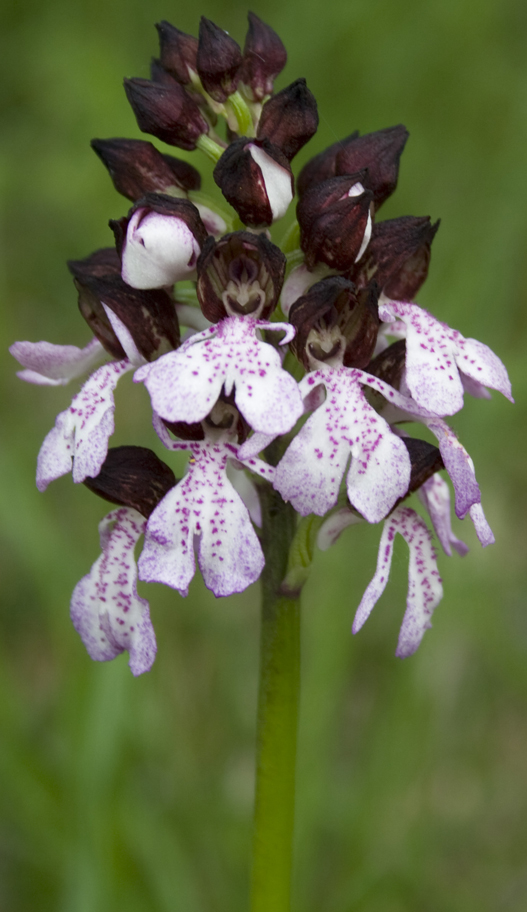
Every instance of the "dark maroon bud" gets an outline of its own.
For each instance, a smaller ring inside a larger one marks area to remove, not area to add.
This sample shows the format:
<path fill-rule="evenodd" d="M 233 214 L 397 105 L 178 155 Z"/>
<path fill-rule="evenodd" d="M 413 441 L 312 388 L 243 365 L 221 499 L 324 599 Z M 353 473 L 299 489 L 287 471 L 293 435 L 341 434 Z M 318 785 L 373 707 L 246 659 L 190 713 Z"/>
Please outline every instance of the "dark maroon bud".
<path fill-rule="evenodd" d="M 257 133 L 258 139 L 268 139 L 273 145 L 278 146 L 290 162 L 298 152 L 314 135 L 318 127 L 318 112 L 315 98 L 307 87 L 305 79 L 301 78 L 272 97 L 263 106 Z"/>
<path fill-rule="evenodd" d="M 414 217 L 406 216 L 374 224 L 371 241 L 365 255 L 356 270 L 356 281 L 360 285 L 367 281 L 373 276 L 385 295 L 396 300 L 412 300 L 427 277 L 431 253 L 431 245 L 440 224 L 439 220 L 432 225 L 429 217 Z"/>
<path fill-rule="evenodd" d="M 115 247 L 99 249 L 87 257 L 81 260 L 71 260 L 67 262 L 68 268 L 75 278 L 80 279 L 84 277 L 88 278 L 112 275 L 120 275 L 121 269 L 121 264 L 120 259 Z"/>
<path fill-rule="evenodd" d="M 217 26 L 210 20 L 202 16 L 200 23 L 197 59 L 197 69 L 204 88 L 213 99 L 219 102 L 224 102 L 228 96 L 235 92 L 238 84 L 238 74 L 242 60 L 241 49 L 235 40 L 231 38 L 229 34 Z"/>
<path fill-rule="evenodd" d="M 139 352 L 146 360 L 151 361 L 164 354 L 177 348 L 180 343 L 179 325 L 174 304 L 169 294 L 161 289 L 142 290 L 129 287 L 118 275 L 76 279 L 76 284 L 79 291 L 79 305 L 81 312 L 102 344 L 107 348 L 107 328 L 111 324 L 103 306 L 104 304 L 115 314 L 128 330 Z M 113 356 L 121 358 L 126 357 L 124 352 Z"/>
<path fill-rule="evenodd" d="M 406 343 L 405 339 L 401 339 L 389 346 L 372 360 L 367 367 L 367 372 L 377 377 L 391 386 L 396 390 L 400 389 L 402 379 L 405 371 Z"/>
<path fill-rule="evenodd" d="M 99 474 L 95 478 L 87 477 L 84 481 L 85 486 L 105 500 L 115 504 L 135 509 L 147 519 L 157 505 L 176 484 L 177 480 L 171 468 L 159 459 L 153 451 L 147 448 L 138 446 L 121 446 L 108 449 L 108 454 Z"/>
<path fill-rule="evenodd" d="M 197 266 L 198 275 L 197 294 L 202 310 L 207 319 L 214 323 L 230 315 L 251 315 L 257 318 L 267 319 L 276 306 L 284 279 L 286 259 L 282 251 L 262 234 L 241 231 L 226 235 L 217 242 L 210 236 L 202 249 Z"/>
<path fill-rule="evenodd" d="M 257 140 L 243 137 L 230 144 L 219 160 L 213 172 L 213 176 L 224 196 L 237 212 L 243 223 L 252 227 L 268 226 L 284 215 L 294 195 L 294 182 L 289 161 L 279 149 L 266 140 Z"/>
<path fill-rule="evenodd" d="M 360 134 L 356 131 L 344 140 L 336 142 L 308 161 L 301 171 L 297 179 L 297 192 L 300 197 L 307 189 L 328 179 L 337 176 L 336 171 L 336 166 L 337 156 L 345 144 L 357 138 Z"/>
<path fill-rule="evenodd" d="M 347 271 L 361 257 L 368 244 L 371 233 L 372 223 L 371 214 L 372 192 L 365 189 L 363 182 L 365 171 L 356 174 L 332 178 L 307 190 L 300 200 L 297 207 L 297 215 L 300 227 L 300 244 L 306 256 L 307 269 L 312 269 L 317 262 L 324 262 L 331 268 L 341 271 Z"/>
<path fill-rule="evenodd" d="M 181 31 L 164 20 L 156 25 L 159 34 L 160 48 L 160 58 L 161 66 L 166 70 L 182 85 L 188 85 L 191 81 L 193 73 L 197 73 L 197 63 L 198 41 L 195 37 Z"/>
<path fill-rule="evenodd" d="M 369 169 L 365 182 L 366 186 L 373 191 L 376 211 L 395 189 L 397 184 L 400 158 L 409 135 L 407 130 L 402 124 L 357 137 L 353 136 L 343 141 L 343 146 L 337 155 L 336 166 L 336 175 L 351 174 L 364 169 Z"/>
<path fill-rule="evenodd" d="M 369 362 L 376 343 L 379 322 L 376 289 L 372 288 L 357 295 L 354 284 L 345 278 L 331 276 L 313 285 L 305 295 L 301 297 L 292 305 L 289 315 L 289 320 L 297 331 L 290 347 L 307 369 L 312 369 L 315 362 L 323 362 L 335 366 L 343 365 L 361 369 Z"/>
<path fill-rule="evenodd" d="M 199 172 L 191 165 L 172 156 L 163 155 L 148 141 L 124 139 L 98 140 L 93 139 L 91 146 L 107 168 L 117 191 L 134 202 L 149 192 L 165 192 L 174 187 L 186 192 L 199 189 L 201 182 Z"/>
<path fill-rule="evenodd" d="M 150 80 L 159 85 L 164 85 L 170 88 L 174 79 L 174 78 L 162 65 L 159 59 L 152 57 L 150 65 Z"/>
<path fill-rule="evenodd" d="M 423 440 L 409 437 L 403 437 L 402 439 L 409 453 L 411 464 L 411 476 L 407 496 L 411 493 L 416 491 L 434 474 L 444 468 L 444 463 L 438 448 L 431 444 Z"/>
<path fill-rule="evenodd" d="M 188 93 L 176 80 L 162 84 L 143 79 L 125 79 L 124 83 L 127 96 L 135 114 L 139 127 L 143 132 L 150 133 L 168 144 L 177 146 L 186 150 L 194 150 L 200 136 L 208 131 L 208 125 L 198 106 Z"/>
<path fill-rule="evenodd" d="M 281 72 L 287 61 L 287 52 L 280 38 L 272 28 L 264 23 L 253 13 L 249 11 L 248 16 L 249 26 L 245 42 L 243 58 L 240 73 L 240 81 L 251 90 L 253 101 L 262 101 L 265 96 L 272 94 L 274 78 Z"/>
<path fill-rule="evenodd" d="M 115 333 L 99 298 L 92 289 L 93 281 L 119 279 L 121 267 L 120 259 L 115 248 L 105 248 L 96 251 L 85 259 L 76 261 L 68 261 L 67 265 L 74 278 L 74 283 L 78 293 L 78 304 L 80 312 L 88 324 L 94 335 L 113 358 L 119 360 L 126 358 L 126 354 Z"/>
<path fill-rule="evenodd" d="M 197 209 L 189 200 L 156 193 L 147 193 L 144 197 L 136 201 L 129 211 L 127 215 L 119 220 L 110 220 L 109 224 L 114 232 L 118 254 L 122 256 L 123 245 L 126 238 L 126 232 L 128 224 L 138 210 L 144 210 L 145 214 L 154 213 L 164 216 L 174 217 L 182 220 L 192 233 L 201 247 L 208 235 Z"/>

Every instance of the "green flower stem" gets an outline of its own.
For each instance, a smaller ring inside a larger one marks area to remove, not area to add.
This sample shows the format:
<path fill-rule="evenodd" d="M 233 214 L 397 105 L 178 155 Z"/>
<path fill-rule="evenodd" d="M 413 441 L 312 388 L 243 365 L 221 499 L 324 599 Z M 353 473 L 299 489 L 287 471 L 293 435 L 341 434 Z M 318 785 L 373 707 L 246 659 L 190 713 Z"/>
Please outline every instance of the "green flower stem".
<path fill-rule="evenodd" d="M 229 126 L 241 135 L 250 137 L 255 135 L 251 113 L 248 105 L 240 93 L 237 91 L 230 95 L 225 103 L 225 107 L 228 114 L 232 112 L 234 116 L 233 122 L 228 117 Z"/>
<path fill-rule="evenodd" d="M 283 501 L 278 493 L 266 485 L 260 489 L 262 512 L 262 544 L 266 560 L 262 578 L 262 617 L 257 735 L 257 768 L 251 896 L 251 912 L 289 912 L 290 904 L 294 818 L 296 749 L 300 682 L 300 595 L 311 565 L 316 536 L 323 519 L 315 516 L 306 517 L 298 523 L 294 509 Z M 275 462 L 280 453 L 277 449 L 273 454 Z"/>
<path fill-rule="evenodd" d="M 251 912 L 288 912 L 290 907 L 297 728 L 300 681 L 300 591 L 282 594 L 281 587 L 287 572 L 289 549 L 295 535 L 296 513 L 290 505 L 283 502 L 279 494 L 268 486 L 261 488 L 262 514 L 262 541 L 266 562 L 262 577 L 262 616 L 257 735 L 257 769 L 251 895 Z"/>

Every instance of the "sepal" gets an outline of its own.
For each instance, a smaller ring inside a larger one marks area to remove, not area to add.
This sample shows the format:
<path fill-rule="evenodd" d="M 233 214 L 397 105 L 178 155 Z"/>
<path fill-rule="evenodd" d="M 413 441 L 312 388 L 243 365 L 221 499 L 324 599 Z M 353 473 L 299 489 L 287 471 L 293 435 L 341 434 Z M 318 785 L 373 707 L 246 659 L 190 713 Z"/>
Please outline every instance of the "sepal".
<path fill-rule="evenodd" d="M 213 177 L 226 199 L 235 209 L 243 223 L 252 227 L 269 226 L 284 215 L 294 196 L 294 180 L 288 159 L 279 149 L 267 140 L 242 138 L 232 142 L 222 155 L 214 170 Z"/>
<path fill-rule="evenodd" d="M 195 37 L 180 30 L 165 20 L 155 24 L 159 34 L 160 50 L 160 62 L 163 68 L 167 71 L 183 86 L 190 84 L 194 75 L 197 74 L 197 61 L 198 41 Z"/>
<path fill-rule="evenodd" d="M 257 134 L 258 139 L 262 140 L 266 139 L 275 146 L 277 146 L 286 157 L 290 161 L 311 138 L 315 134 L 318 127 L 318 112 L 315 98 L 307 87 L 305 79 L 301 78 L 274 95 L 264 104 L 259 122 Z"/>
<path fill-rule="evenodd" d="M 134 202 L 150 192 L 159 193 L 166 193 L 173 189 L 177 189 L 186 193 L 191 190 L 199 190 L 201 185 L 201 177 L 198 171 L 189 163 L 171 156 L 161 154 L 149 141 L 124 139 L 119 138 L 107 140 L 92 139 L 91 146 L 107 168 L 117 191 Z"/>
<path fill-rule="evenodd" d="M 274 79 L 283 69 L 287 61 L 287 52 L 281 40 L 274 30 L 253 13 L 249 11 L 248 16 L 249 26 L 246 37 L 241 67 L 239 75 L 241 81 L 250 93 L 253 101 L 262 101 L 268 95 L 272 93 Z"/>
<path fill-rule="evenodd" d="M 297 215 L 300 227 L 300 243 L 305 255 L 307 268 L 312 270 L 316 263 L 323 262 L 331 268 L 340 271 L 348 271 L 357 260 L 361 258 L 370 240 L 372 227 L 371 207 L 373 198 L 372 192 L 364 187 L 365 171 L 350 175 L 332 178 L 309 189 L 301 198 L 297 207 Z"/>
<path fill-rule="evenodd" d="M 177 81 L 169 76 L 163 84 L 139 78 L 125 79 L 124 84 L 127 97 L 134 111 L 138 125 L 142 132 L 150 133 L 170 145 L 174 145 L 186 150 L 194 150 L 200 136 L 208 132 L 209 126 L 195 101 Z"/>
<path fill-rule="evenodd" d="M 204 88 L 213 99 L 218 102 L 223 102 L 236 91 L 239 78 L 239 71 L 242 60 L 241 49 L 235 40 L 225 31 L 217 26 L 210 20 L 202 15 L 200 23 L 197 56 L 197 70 Z"/>
<path fill-rule="evenodd" d="M 398 300 L 412 300 L 426 279 L 428 274 L 432 242 L 439 227 L 440 221 L 432 224 L 429 217 L 413 217 L 409 216 L 378 222 L 373 226 L 372 237 L 365 254 L 353 272 L 353 278 L 360 288 L 373 277 L 386 297 Z"/>
<path fill-rule="evenodd" d="M 109 502 L 136 510 L 147 519 L 160 501 L 177 482 L 172 469 L 166 464 L 150 449 L 138 446 L 121 446 L 109 449 L 98 476 L 84 478 L 84 483 L 91 491 Z"/>

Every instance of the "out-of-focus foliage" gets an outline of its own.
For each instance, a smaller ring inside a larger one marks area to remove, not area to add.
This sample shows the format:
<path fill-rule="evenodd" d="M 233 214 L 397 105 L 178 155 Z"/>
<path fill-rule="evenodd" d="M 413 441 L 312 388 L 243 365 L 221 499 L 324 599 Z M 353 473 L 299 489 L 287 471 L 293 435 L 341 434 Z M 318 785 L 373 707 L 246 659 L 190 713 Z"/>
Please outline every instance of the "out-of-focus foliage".
<path fill-rule="evenodd" d="M 363 132 L 402 122 L 411 130 L 397 191 L 382 215 L 413 214 L 443 219 L 420 303 L 463 332 L 490 344 L 509 366 L 517 406 L 494 395 L 491 402 L 470 400 L 453 423 L 473 457 L 497 544 L 483 553 L 468 522 L 455 528 L 473 549 L 465 559 L 440 559 L 446 593 L 418 655 L 402 663 L 392 658 L 405 597 L 406 553 L 399 542 L 392 580 L 381 602 L 357 640 L 349 634 L 353 612 L 374 569 L 380 528 L 352 527 L 329 553 L 319 554 L 305 596 L 303 691 L 300 736 L 295 910 L 310 912 L 517 912 L 527 907 L 526 828 L 527 662 L 525 430 L 526 290 L 527 7 L 522 0 L 328 0 L 286 4 L 268 1 L 253 8 L 280 33 L 289 50 L 289 64 L 278 85 L 305 75 L 320 104 L 321 128 L 297 164 L 357 127 Z M 258 643 L 258 588 L 220 603 L 196 580 L 186 601 L 158 586 L 142 587 L 149 596 L 160 649 L 152 673 L 132 680 L 123 657 L 108 665 L 93 665 L 68 620 L 70 592 L 98 554 L 97 524 L 106 506 L 65 477 L 40 496 L 33 485 L 35 458 L 42 440 L 71 391 L 30 387 L 15 380 L 15 363 L 5 355 L 0 368 L 3 387 L 0 514 L 1 634 L 0 647 L 0 907 L 17 912 L 241 912 L 246 908 Z M 16 338 L 83 344 L 89 339 L 64 262 L 112 242 L 106 221 L 127 211 L 89 145 L 91 137 L 140 136 L 122 90 L 122 76 L 147 76 L 149 58 L 157 49 L 154 21 L 165 18 L 195 33 L 201 11 L 243 41 L 246 7 L 207 0 L 202 7 L 130 0 L 52 0 L 44 4 L 28 0 L 4 10 L 0 158 L 3 219 L 0 327 L 4 350 Z M 153 444 L 146 393 L 125 381 L 118 395 L 116 443 Z"/>

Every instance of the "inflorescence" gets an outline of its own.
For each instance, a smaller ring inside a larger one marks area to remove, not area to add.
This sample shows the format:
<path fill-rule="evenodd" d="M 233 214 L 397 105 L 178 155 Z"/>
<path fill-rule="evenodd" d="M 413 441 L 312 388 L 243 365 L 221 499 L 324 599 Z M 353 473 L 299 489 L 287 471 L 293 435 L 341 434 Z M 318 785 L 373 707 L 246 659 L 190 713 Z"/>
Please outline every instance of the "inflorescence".
<path fill-rule="evenodd" d="M 402 124 L 362 136 L 356 132 L 310 159 L 296 179 L 297 219 L 280 248 L 271 238 L 270 227 L 285 214 L 296 193 L 291 160 L 318 129 L 317 102 L 301 78 L 274 95 L 273 82 L 286 63 L 286 50 L 276 33 L 251 12 L 244 52 L 228 34 L 203 17 L 198 40 L 166 22 L 159 23 L 160 57 L 152 63 L 152 79 L 125 79 L 125 90 L 141 130 L 184 150 L 200 149 L 215 162 L 214 178 L 229 205 L 223 213 L 200 193 L 201 176 L 191 164 L 161 152 L 147 140 L 94 140 L 91 145 L 108 170 L 117 190 L 134 204 L 126 216 L 111 224 L 116 244 L 68 264 L 78 292 L 79 308 L 94 336 L 84 348 L 17 341 L 10 350 L 24 368 L 18 375 L 30 383 L 58 386 L 93 371 L 45 439 L 38 458 L 37 485 L 40 491 L 66 472 L 117 507 L 100 523 L 101 555 L 73 592 L 70 615 L 92 659 L 107 660 L 128 649 L 130 667 L 135 676 L 151 668 L 157 648 L 147 602 L 137 594 L 137 580 L 162 582 L 186 595 L 195 570 L 195 553 L 206 585 L 219 597 L 240 592 L 259 578 L 265 562 L 258 534 L 261 485 L 271 485 L 303 516 L 321 516 L 318 545 L 325 550 L 350 523 L 384 521 L 376 572 L 358 608 L 352 630 L 359 630 L 386 586 L 396 532 L 406 540 L 410 551 L 408 600 L 396 654 L 403 657 L 415 651 L 443 594 L 431 533 L 406 498 L 417 491 L 445 553 L 468 551 L 451 530 L 449 486 L 439 472 L 445 468 L 454 488 L 456 516 L 470 516 L 483 547 L 495 540 L 483 512 L 472 460 L 444 418 L 462 409 L 464 392 L 488 399 L 488 386 L 513 399 L 503 362 L 485 345 L 448 327 L 412 301 L 427 276 L 432 242 L 438 226 L 427 217 L 403 217 L 377 222 L 377 211 L 396 188 L 400 157 L 409 135 Z M 114 428 L 114 390 L 120 377 L 131 370 L 151 395 L 154 429 L 167 451 L 188 450 L 188 468 L 181 481 L 153 451 L 139 446 L 107 447 Z M 428 427 L 438 445 L 410 436 L 404 428 L 410 421 Z M 145 541 L 137 565 L 133 552 L 141 535 Z"/>

